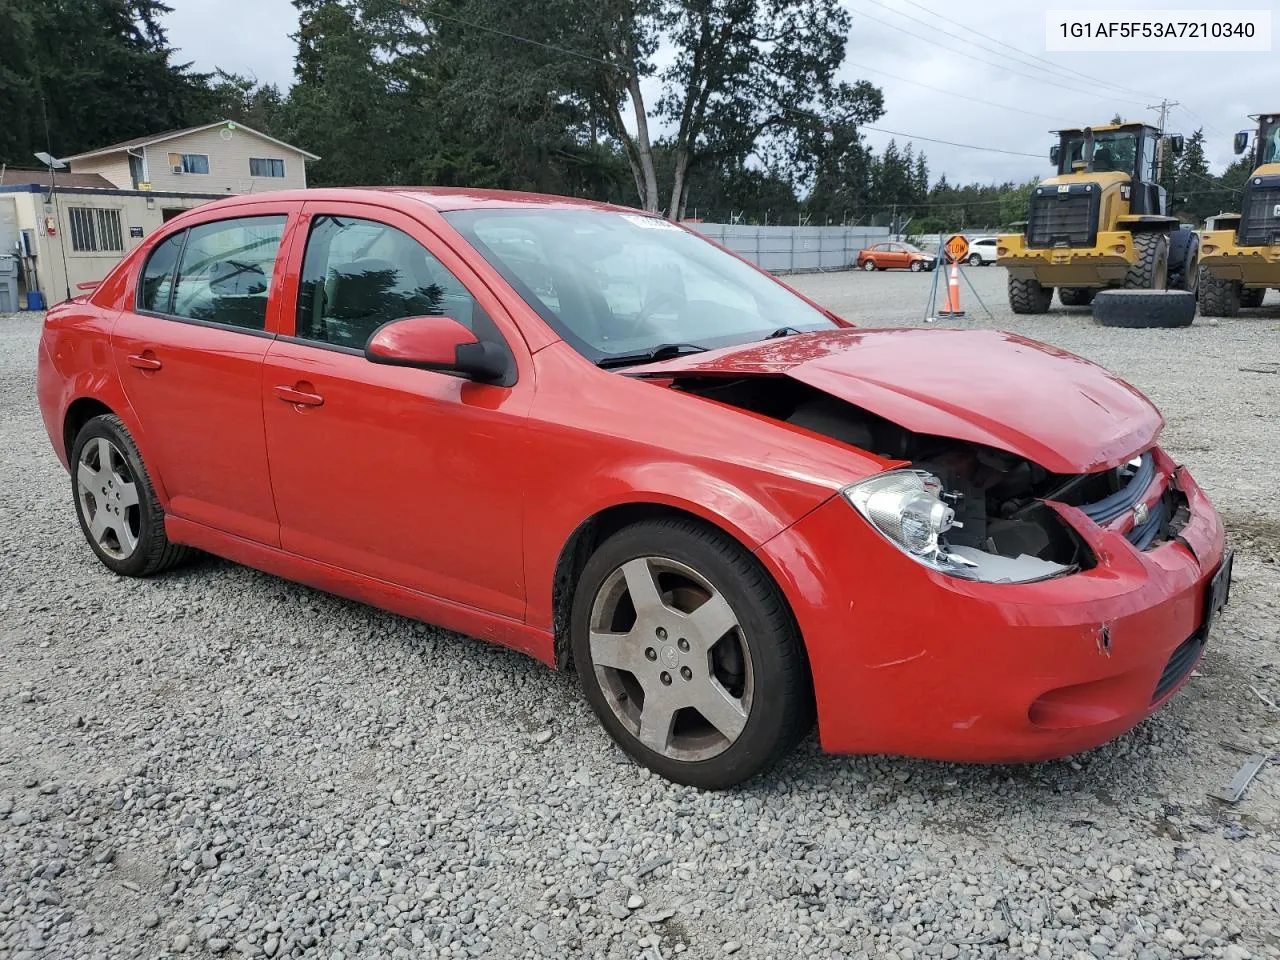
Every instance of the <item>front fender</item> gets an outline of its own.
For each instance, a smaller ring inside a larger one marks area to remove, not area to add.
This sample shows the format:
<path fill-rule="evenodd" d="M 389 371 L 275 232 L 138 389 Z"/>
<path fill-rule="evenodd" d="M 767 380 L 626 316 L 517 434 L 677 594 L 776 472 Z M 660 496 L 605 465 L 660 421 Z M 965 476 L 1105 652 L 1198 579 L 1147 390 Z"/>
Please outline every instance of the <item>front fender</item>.
<path fill-rule="evenodd" d="M 526 582 L 530 585 L 526 615 L 529 625 L 550 630 L 554 617 L 553 591 L 556 568 L 564 549 L 578 531 L 613 507 L 657 505 L 672 508 L 699 518 L 716 527 L 753 552 L 830 497 L 834 491 L 814 489 L 809 503 L 798 504 L 794 486 L 775 483 L 765 474 L 748 477 L 732 477 L 726 472 L 677 461 L 633 461 L 614 466 L 608 473 L 595 476 L 583 485 L 590 488 L 589 497 L 573 499 L 572 504 L 544 503 L 526 513 Z"/>

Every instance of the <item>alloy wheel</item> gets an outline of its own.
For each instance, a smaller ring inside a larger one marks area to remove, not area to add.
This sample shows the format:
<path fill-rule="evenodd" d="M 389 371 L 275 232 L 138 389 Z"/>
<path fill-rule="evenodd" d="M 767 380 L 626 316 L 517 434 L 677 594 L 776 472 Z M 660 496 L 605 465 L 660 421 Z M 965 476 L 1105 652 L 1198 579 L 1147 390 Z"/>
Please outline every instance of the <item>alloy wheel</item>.
<path fill-rule="evenodd" d="M 594 599 L 590 615 L 589 646 L 593 669 L 609 708 L 628 731 L 650 750 L 675 761 L 707 760 L 727 750 L 740 736 L 750 717 L 755 686 L 748 640 L 729 602 L 706 578 L 687 565 L 661 556 L 645 556 L 625 562 L 605 579 Z"/>
<path fill-rule="evenodd" d="M 103 552 L 118 560 L 128 559 L 137 549 L 141 522 L 138 487 L 122 452 L 106 437 L 95 437 L 83 446 L 76 469 L 77 495 L 88 533 Z"/>

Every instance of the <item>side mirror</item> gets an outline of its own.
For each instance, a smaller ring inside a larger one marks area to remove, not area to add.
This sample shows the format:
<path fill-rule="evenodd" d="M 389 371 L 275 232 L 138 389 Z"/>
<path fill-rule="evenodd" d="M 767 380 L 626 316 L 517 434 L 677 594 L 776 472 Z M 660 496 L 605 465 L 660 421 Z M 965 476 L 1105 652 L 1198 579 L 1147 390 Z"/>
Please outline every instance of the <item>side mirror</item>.
<path fill-rule="evenodd" d="M 378 364 L 404 366 L 461 374 L 471 379 L 484 382 L 497 382 L 505 379 L 509 368 L 508 357 L 498 345 L 479 340 L 473 332 L 456 320 L 442 316 L 421 316 L 404 318 L 385 323 L 375 330 L 365 347 L 366 360 Z"/>
<path fill-rule="evenodd" d="M 1244 153 L 1248 145 L 1249 135 L 1249 131 L 1239 131 L 1234 135 L 1233 142 L 1233 150 L 1236 155 L 1240 155 Z"/>
<path fill-rule="evenodd" d="M 1059 164 L 1060 156 L 1060 145 L 1055 144 L 1050 147 L 1049 156 L 1050 161 L 1055 167 Z"/>
<path fill-rule="evenodd" d="M 1184 137 L 1181 135 L 1171 135 L 1169 138 L 1170 145 L 1174 156 L 1179 156 L 1182 154 L 1184 146 Z"/>

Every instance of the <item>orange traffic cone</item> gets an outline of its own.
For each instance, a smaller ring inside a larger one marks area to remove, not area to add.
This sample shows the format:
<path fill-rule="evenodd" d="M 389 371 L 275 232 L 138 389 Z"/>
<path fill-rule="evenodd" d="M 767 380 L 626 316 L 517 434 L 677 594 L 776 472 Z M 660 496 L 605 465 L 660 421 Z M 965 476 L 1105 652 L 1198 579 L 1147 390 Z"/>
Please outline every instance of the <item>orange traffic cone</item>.
<path fill-rule="evenodd" d="M 951 266 L 946 303 L 945 308 L 937 313 L 939 317 L 957 318 L 966 316 L 960 304 L 958 265 L 953 262 Z"/>

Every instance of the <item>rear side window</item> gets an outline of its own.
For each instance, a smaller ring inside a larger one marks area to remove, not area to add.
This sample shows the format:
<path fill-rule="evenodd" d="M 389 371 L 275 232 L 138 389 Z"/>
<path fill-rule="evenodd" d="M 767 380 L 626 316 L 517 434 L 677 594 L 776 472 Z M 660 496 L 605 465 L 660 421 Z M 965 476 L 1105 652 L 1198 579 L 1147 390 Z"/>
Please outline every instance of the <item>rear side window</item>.
<path fill-rule="evenodd" d="M 177 317 L 256 330 L 265 330 L 267 304 L 272 275 L 287 217 L 279 215 L 212 222 L 189 228 L 181 258 L 169 313 Z"/>
<path fill-rule="evenodd" d="M 138 295 L 138 310 L 160 313 L 170 313 L 174 275 L 187 231 L 182 231 L 161 242 L 151 253 L 144 269 Z"/>

